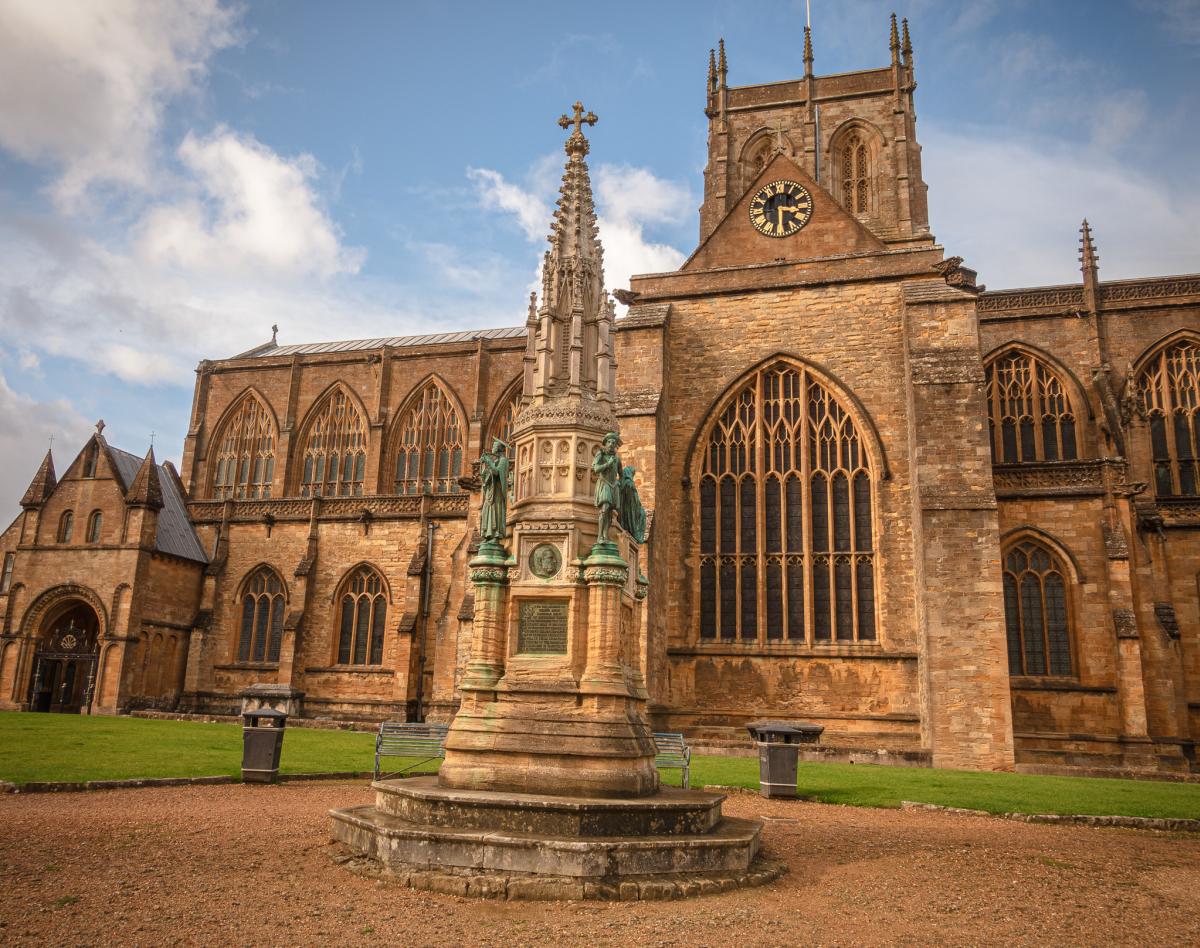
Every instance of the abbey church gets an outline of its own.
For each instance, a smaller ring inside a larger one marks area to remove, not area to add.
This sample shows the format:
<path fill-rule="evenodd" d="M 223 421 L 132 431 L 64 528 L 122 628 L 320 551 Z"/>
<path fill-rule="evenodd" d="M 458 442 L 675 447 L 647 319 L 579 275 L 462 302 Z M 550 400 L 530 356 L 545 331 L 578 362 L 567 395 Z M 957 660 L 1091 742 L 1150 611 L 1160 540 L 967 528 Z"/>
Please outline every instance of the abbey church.
<path fill-rule="evenodd" d="M 826 754 L 938 767 L 1181 775 L 1200 766 L 1200 274 L 1103 281 L 1090 227 L 1081 226 L 1078 283 L 991 291 L 931 233 L 914 104 L 915 76 L 908 26 L 892 20 L 887 66 L 819 77 L 806 30 L 803 77 L 758 86 L 731 86 L 724 44 L 711 57 L 703 103 L 709 142 L 697 246 L 677 272 L 638 275 L 615 293 L 628 312 L 614 321 L 614 301 L 589 291 L 603 264 L 583 146 L 570 147 L 542 282 L 522 327 L 284 346 L 273 340 L 245 353 L 200 362 L 180 467 L 110 446 L 101 426 L 63 469 L 34 457 L 20 515 L 0 537 L 0 709 L 107 714 L 144 710 L 235 715 L 246 695 L 268 696 L 299 717 L 354 721 L 451 719 L 476 632 L 470 561 L 480 547 L 480 454 L 509 435 L 540 383 L 584 373 L 612 398 L 624 464 L 633 467 L 647 522 L 633 625 L 655 731 L 683 731 L 698 747 L 748 746 L 745 722 L 769 716 L 821 723 Z M 579 444 L 542 442 L 539 455 L 514 457 L 511 475 L 557 485 L 595 476 Z M 509 545 L 513 583 L 560 575 L 588 582 L 569 550 L 534 563 L 521 544 Z M 576 109 L 572 140 L 596 117 Z"/>

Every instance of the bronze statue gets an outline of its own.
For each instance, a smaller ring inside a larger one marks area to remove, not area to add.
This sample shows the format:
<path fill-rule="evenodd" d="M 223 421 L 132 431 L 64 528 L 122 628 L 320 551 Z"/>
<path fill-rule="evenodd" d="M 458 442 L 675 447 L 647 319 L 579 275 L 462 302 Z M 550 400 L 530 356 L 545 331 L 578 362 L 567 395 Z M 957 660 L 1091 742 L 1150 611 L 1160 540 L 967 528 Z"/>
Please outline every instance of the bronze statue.
<path fill-rule="evenodd" d="M 634 479 L 635 470 L 631 465 L 623 468 L 620 484 L 620 498 L 619 523 L 632 537 L 638 543 L 644 542 L 647 523 L 646 516 Z"/>
<path fill-rule="evenodd" d="M 601 450 L 594 458 L 592 468 L 597 477 L 595 497 L 595 505 L 599 510 L 598 533 L 597 542 L 608 542 L 610 529 L 614 514 L 619 514 L 621 503 L 620 489 L 621 463 L 616 451 L 621 442 L 619 435 L 615 432 L 609 432 L 603 439 Z"/>
<path fill-rule="evenodd" d="M 508 484 L 510 463 L 506 453 L 508 446 L 498 438 L 493 443 L 492 450 L 483 454 L 481 458 L 480 469 L 483 496 L 481 508 L 480 534 L 483 539 L 502 542 L 506 534 Z"/>

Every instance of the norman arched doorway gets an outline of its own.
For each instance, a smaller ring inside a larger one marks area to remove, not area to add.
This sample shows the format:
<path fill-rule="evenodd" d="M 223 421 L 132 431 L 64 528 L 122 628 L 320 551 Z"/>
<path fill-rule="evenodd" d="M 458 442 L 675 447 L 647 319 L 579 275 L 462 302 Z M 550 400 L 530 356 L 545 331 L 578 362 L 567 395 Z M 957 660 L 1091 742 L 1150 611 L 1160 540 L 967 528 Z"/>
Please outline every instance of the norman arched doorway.
<path fill-rule="evenodd" d="M 99 618 L 88 603 L 75 599 L 68 600 L 50 612 L 42 624 L 34 657 L 34 666 L 30 689 L 29 708 L 40 712 L 79 713 L 90 706 L 97 673 Z"/>

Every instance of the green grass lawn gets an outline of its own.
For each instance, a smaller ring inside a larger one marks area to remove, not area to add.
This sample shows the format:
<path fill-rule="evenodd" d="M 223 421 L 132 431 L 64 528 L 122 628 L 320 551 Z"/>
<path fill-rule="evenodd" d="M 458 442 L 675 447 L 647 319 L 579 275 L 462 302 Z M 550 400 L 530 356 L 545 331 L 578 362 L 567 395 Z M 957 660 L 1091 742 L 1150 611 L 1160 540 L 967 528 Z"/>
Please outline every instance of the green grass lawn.
<path fill-rule="evenodd" d="M 894 808 L 905 800 L 1001 812 L 1147 816 L 1200 819 L 1200 784 L 973 772 L 842 764 L 800 764 L 798 783 L 801 795 L 821 802 Z M 240 776 L 241 729 L 238 725 L 121 718 L 0 712 L 0 779 L 14 782 L 63 781 L 223 775 Z M 290 728 L 285 735 L 281 764 L 283 774 L 372 770 L 374 737 L 371 733 Z M 695 756 L 693 760 L 692 786 L 718 785 L 758 789 L 757 758 Z M 679 783 L 677 770 L 665 773 L 667 783 Z"/>

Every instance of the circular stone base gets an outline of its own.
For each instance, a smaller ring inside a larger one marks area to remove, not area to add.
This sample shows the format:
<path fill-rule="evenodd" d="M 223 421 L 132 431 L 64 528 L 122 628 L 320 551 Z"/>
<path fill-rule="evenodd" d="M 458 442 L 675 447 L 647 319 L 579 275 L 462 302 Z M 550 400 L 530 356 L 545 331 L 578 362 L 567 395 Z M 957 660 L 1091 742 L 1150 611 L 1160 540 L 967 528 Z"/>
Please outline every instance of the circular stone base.
<path fill-rule="evenodd" d="M 332 859 L 355 873 L 373 878 L 388 879 L 417 890 L 460 896 L 505 900 L 555 900 L 654 901 L 682 899 L 765 885 L 781 877 L 788 870 L 783 863 L 757 856 L 748 870 L 739 872 L 681 873 L 626 877 L 616 882 L 582 880 L 564 877 L 445 868 L 436 870 L 390 867 L 372 858 L 359 855 L 346 845 L 332 847 Z"/>
<path fill-rule="evenodd" d="M 333 840 L 345 844 L 355 861 L 379 867 L 412 887 L 455 894 L 508 899 L 671 899 L 761 884 L 775 878 L 783 869 L 758 857 L 762 821 L 721 817 L 722 795 L 695 791 L 671 790 L 641 799 L 559 797 L 555 795 L 445 789 L 429 777 L 375 782 L 376 804 L 330 811 Z"/>

